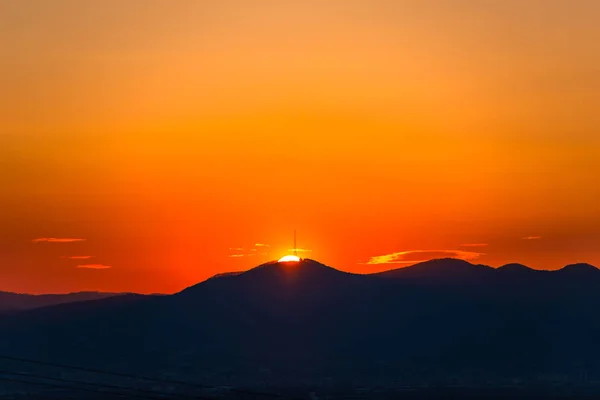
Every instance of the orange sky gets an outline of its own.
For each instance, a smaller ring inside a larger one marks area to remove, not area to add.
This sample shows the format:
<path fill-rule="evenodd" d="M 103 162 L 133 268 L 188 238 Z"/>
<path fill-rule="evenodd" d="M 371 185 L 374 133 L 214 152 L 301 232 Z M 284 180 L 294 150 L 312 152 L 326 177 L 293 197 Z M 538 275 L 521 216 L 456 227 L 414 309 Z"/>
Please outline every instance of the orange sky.
<path fill-rule="evenodd" d="M 303 254 L 349 272 L 375 272 L 431 257 L 456 256 L 495 266 L 516 261 L 551 270 L 580 260 L 600 265 L 600 53 L 600 2 L 595 0 L 417 1 L 362 0 L 327 1 L 165 0 L 20 0 L 0 0 L 0 290 L 40 293 L 85 290 L 174 292 L 218 272 L 246 269 L 287 253 L 297 228 L 300 247 L 313 250 Z"/>

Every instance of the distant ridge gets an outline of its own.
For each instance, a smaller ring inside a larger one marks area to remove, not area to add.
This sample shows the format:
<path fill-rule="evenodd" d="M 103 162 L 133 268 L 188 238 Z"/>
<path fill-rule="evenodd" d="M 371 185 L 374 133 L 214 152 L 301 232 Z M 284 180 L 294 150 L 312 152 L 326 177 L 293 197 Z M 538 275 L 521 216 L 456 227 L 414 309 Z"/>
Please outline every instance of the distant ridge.
<path fill-rule="evenodd" d="M 416 264 L 409 266 L 372 274 L 376 276 L 387 277 L 410 278 L 462 276 L 475 274 L 493 276 L 494 272 L 509 273 L 557 273 L 561 272 L 565 273 L 595 273 L 600 272 L 600 269 L 590 264 L 584 263 L 572 264 L 556 270 L 538 270 L 519 263 L 510 263 L 497 268 L 481 264 L 473 264 L 465 260 L 450 258 L 445 258 L 441 259 L 435 259 Z"/>
<path fill-rule="evenodd" d="M 0 312 L 4 312 L 21 311 L 67 303 L 102 299 L 129 294 L 129 293 L 96 292 L 92 291 L 83 291 L 64 294 L 41 294 L 37 295 L 29 294 L 6 292 L 0 292 Z"/>
<path fill-rule="evenodd" d="M 410 280 L 441 284 L 471 283 L 493 281 L 502 276 L 510 277 L 527 276 L 533 277 L 539 274 L 555 274 L 559 273 L 568 274 L 597 274 L 600 278 L 600 270 L 592 265 L 583 263 L 569 265 L 557 270 L 537 270 L 519 263 L 510 263 L 497 268 L 481 264 L 474 264 L 461 259 L 449 258 L 442 258 L 427 261 L 408 266 L 370 274 L 365 274 L 360 276 L 391 279 Z M 202 286 L 205 282 L 221 278 L 231 278 L 235 277 L 245 281 L 256 279 L 291 279 L 291 275 L 298 279 L 323 279 L 327 276 L 331 277 L 346 277 L 359 275 L 346 272 L 330 267 L 311 259 L 305 259 L 297 263 L 280 263 L 276 261 L 271 261 L 245 271 L 237 271 L 218 274 L 205 281 L 190 287 L 181 292 L 187 292 L 197 287 Z"/>

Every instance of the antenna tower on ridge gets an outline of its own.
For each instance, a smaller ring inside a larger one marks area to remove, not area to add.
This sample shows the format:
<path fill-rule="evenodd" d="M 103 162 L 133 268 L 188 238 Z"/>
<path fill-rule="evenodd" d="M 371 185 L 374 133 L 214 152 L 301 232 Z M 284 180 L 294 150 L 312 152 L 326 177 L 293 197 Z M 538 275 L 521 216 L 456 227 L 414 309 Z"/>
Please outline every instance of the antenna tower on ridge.
<path fill-rule="evenodd" d="M 294 230 L 294 255 L 297 256 L 298 256 L 297 245 L 296 230 Z"/>

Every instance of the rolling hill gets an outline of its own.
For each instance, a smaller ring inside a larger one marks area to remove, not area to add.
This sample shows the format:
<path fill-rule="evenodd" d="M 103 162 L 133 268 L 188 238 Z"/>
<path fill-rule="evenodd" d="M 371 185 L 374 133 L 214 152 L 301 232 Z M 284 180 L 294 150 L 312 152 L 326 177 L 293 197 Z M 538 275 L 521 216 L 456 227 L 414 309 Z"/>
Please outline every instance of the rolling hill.
<path fill-rule="evenodd" d="M 20 311 L 68 303 L 102 299 L 122 295 L 119 293 L 93 292 L 80 292 L 65 294 L 52 294 L 36 295 L 5 292 L 0 292 L 0 313 Z"/>

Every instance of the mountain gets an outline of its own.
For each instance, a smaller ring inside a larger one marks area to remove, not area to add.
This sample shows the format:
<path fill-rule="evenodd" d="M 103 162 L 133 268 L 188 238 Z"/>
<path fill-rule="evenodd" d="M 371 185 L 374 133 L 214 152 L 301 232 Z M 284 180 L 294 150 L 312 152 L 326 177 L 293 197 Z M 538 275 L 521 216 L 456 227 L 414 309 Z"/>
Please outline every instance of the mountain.
<path fill-rule="evenodd" d="M 498 269 L 499 272 L 507 274 L 529 274 L 541 272 L 543 271 L 534 270 L 522 264 L 516 263 L 510 263 L 512 264 L 507 264 L 500 267 Z"/>
<path fill-rule="evenodd" d="M 346 273 L 324 265 L 312 260 L 307 259 L 297 263 L 285 263 L 271 262 L 264 264 L 245 272 L 223 276 L 217 280 L 212 279 L 190 287 L 175 295 L 178 299 L 200 299 L 207 293 L 211 293 L 215 290 L 235 290 L 238 294 L 243 293 L 252 299 L 267 296 L 271 299 L 275 297 L 289 298 L 297 300 L 306 295 L 313 299 L 320 294 L 330 294 L 329 289 L 335 287 L 341 291 L 347 284 L 360 281 L 360 275 Z"/>
<path fill-rule="evenodd" d="M 0 292 L 0 313 L 27 310 L 37 308 L 50 306 L 67 303 L 84 301 L 95 300 L 121 295 L 120 293 L 92 292 L 80 292 L 65 294 L 55 294 L 35 295 L 6 292 Z"/>
<path fill-rule="evenodd" d="M 231 271 L 233 272 L 228 272 L 216 274 L 214 275 L 210 278 L 208 279 L 215 279 L 233 276 L 236 276 L 244 272 L 242 271 Z"/>
<path fill-rule="evenodd" d="M 402 387 L 408 385 L 486 385 L 496 387 L 511 385 L 517 380 L 532 384 L 581 383 L 600 379 L 600 280 L 600 269 L 580 265 L 553 272 L 532 271 L 523 266 L 508 266 L 498 269 L 445 258 L 370 276 L 345 273 L 310 259 L 295 263 L 268 263 L 242 273 L 230 274 L 196 284 L 174 295 L 156 297 L 126 296 L 43 308 L 0 317 L 0 354 L 138 374 L 174 378 L 185 381 L 240 387 Z M 0 358 L 0 369 L 25 367 Z M 115 383 L 108 376 L 96 378 Z"/>
<path fill-rule="evenodd" d="M 580 263 L 578 264 L 574 264 L 568 265 L 557 271 L 563 274 L 569 273 L 570 274 L 574 274 L 590 276 L 597 276 L 599 271 L 595 266 L 585 263 Z"/>
<path fill-rule="evenodd" d="M 437 259 L 428 261 L 411 266 L 387 271 L 377 274 L 380 277 L 387 278 L 417 280 L 423 282 L 444 284 L 453 283 L 473 283 L 491 276 L 495 271 L 492 267 L 481 265 L 475 265 L 463 260 L 447 258 L 445 259 Z"/>

